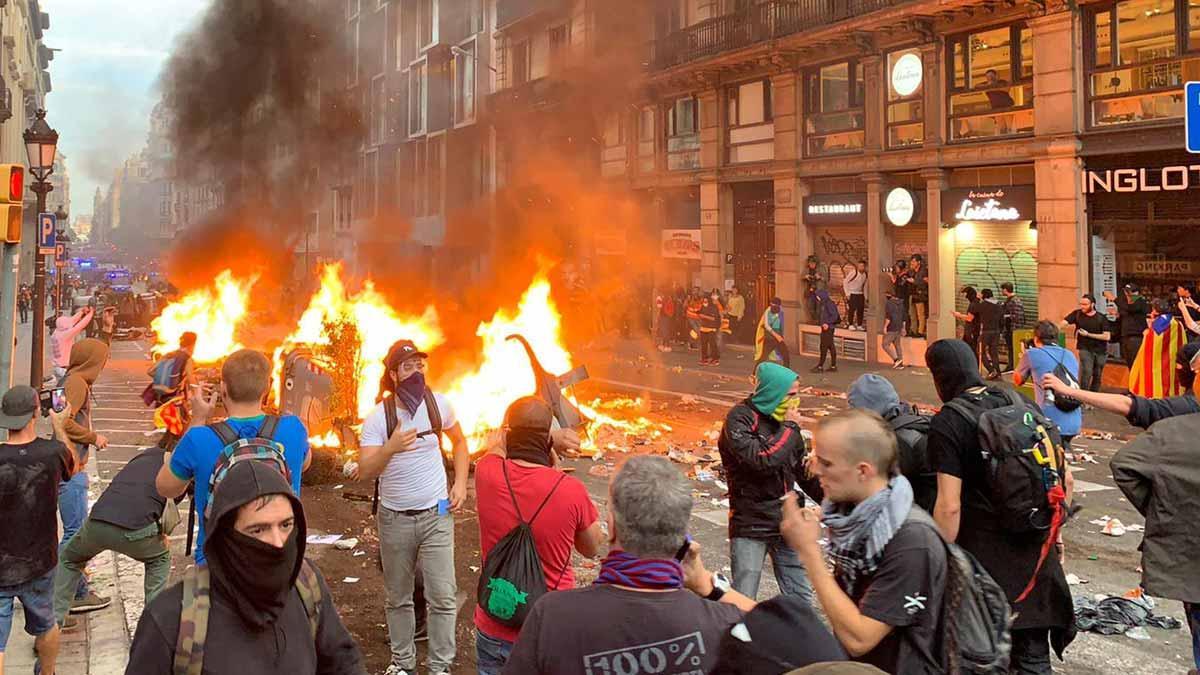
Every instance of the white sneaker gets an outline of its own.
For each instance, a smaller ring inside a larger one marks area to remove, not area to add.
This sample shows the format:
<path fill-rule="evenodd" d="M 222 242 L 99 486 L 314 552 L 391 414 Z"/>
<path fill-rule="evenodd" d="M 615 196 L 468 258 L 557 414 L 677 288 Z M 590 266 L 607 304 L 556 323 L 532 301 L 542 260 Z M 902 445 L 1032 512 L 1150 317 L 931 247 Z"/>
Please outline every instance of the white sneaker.
<path fill-rule="evenodd" d="M 895 361 L 893 365 L 893 369 L 902 369 L 906 366 L 905 365 L 903 361 Z"/>
<path fill-rule="evenodd" d="M 384 671 L 383 675 L 409 675 L 408 671 L 407 671 L 395 664 L 390 664 L 386 670 Z"/>

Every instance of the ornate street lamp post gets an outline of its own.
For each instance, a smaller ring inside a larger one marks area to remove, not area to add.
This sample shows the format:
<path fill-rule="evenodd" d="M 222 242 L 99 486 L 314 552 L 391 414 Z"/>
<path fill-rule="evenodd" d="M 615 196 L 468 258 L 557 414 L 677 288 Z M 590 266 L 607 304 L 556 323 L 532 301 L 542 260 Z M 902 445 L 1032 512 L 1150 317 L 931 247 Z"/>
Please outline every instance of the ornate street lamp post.
<path fill-rule="evenodd" d="M 35 179 L 30 189 L 37 195 L 37 222 L 46 208 L 46 196 L 54 188 L 46 180 L 53 171 L 58 139 L 58 133 L 45 122 L 46 110 L 38 110 L 33 125 L 23 133 L 27 153 L 29 170 Z M 31 353 L 31 385 L 36 389 L 41 389 L 43 377 L 45 332 L 46 284 L 45 256 L 38 251 L 35 256 L 35 291 Z"/>

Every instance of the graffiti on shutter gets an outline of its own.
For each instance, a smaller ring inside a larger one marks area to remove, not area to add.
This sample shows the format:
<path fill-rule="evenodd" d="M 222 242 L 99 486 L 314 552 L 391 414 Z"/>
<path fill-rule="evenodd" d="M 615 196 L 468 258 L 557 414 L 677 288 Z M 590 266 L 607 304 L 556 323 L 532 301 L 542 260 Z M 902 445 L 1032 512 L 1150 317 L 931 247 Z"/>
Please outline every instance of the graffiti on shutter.
<path fill-rule="evenodd" d="M 1024 222 L 1012 224 L 972 222 L 960 224 L 956 229 L 955 257 L 956 281 L 956 309 L 961 312 L 966 312 L 967 302 L 960 290 L 966 286 L 973 286 L 980 291 L 985 288 L 992 288 L 997 300 L 1003 301 L 1000 285 L 1005 282 L 1013 283 L 1016 294 L 1023 300 L 1025 319 L 1024 327 L 1033 327 L 1039 319 L 1038 305 L 1037 234 Z M 972 228 L 973 236 L 964 236 L 964 227 Z"/>

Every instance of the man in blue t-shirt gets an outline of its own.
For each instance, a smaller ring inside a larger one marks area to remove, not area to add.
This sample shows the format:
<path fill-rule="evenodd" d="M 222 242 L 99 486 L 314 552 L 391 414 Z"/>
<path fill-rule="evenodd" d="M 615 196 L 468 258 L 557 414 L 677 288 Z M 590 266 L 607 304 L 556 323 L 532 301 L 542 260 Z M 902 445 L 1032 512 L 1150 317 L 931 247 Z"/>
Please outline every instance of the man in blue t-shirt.
<path fill-rule="evenodd" d="M 195 560 L 198 565 L 206 562 L 204 553 L 205 525 L 204 513 L 209 499 L 208 491 L 210 476 L 225 445 L 214 431 L 206 425 L 217 403 L 217 392 L 193 385 L 191 426 L 175 448 L 169 463 L 159 471 L 156 481 L 158 492 L 165 498 L 178 497 L 186 491 L 189 482 L 195 481 L 194 497 L 199 524 L 195 547 Z M 265 355 L 253 350 L 241 350 L 229 356 L 222 367 L 221 397 L 228 416 L 227 422 L 240 438 L 252 438 L 257 435 L 265 419 L 262 402 L 270 384 L 271 364 Z M 311 461 L 307 430 L 297 417 L 289 415 L 280 418 L 272 439 L 282 444 L 291 476 L 292 487 L 298 496 L 301 488 L 301 475 Z"/>
<path fill-rule="evenodd" d="M 1060 363 L 1078 382 L 1079 364 L 1075 354 L 1058 345 L 1058 328 L 1053 322 L 1040 320 L 1034 330 L 1034 348 L 1025 350 L 1014 374 L 1014 383 L 1019 387 L 1027 380 L 1032 378 L 1036 396 L 1036 401 L 1046 416 L 1056 424 L 1065 443 L 1069 444 L 1071 439 L 1080 432 L 1082 420 L 1082 408 L 1078 407 L 1070 412 L 1065 412 L 1056 407 L 1053 401 L 1046 398 L 1046 391 L 1043 387 L 1043 375 L 1052 374 Z"/>

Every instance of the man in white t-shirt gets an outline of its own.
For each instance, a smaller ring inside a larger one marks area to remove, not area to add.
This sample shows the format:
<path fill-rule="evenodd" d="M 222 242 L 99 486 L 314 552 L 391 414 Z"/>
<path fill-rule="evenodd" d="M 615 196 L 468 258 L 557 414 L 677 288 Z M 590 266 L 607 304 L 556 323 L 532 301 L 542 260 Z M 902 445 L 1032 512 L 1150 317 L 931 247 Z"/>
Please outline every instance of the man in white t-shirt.
<path fill-rule="evenodd" d="M 381 402 L 365 419 L 360 440 L 360 477 L 378 478 L 379 502 L 377 521 L 387 596 L 386 613 L 392 657 L 385 675 L 411 675 L 416 673 L 416 653 L 414 643 L 414 579 L 419 561 L 428 606 L 429 672 L 438 675 L 449 672 L 455 656 L 456 582 L 455 578 L 453 515 L 465 501 L 470 460 L 466 439 L 446 398 L 428 391 L 424 376 L 428 357 L 409 340 L 399 340 L 389 350 L 380 389 Z M 453 442 L 454 482 L 448 491 L 438 428 Z M 429 402 L 436 403 L 436 414 L 430 415 Z M 389 416 L 395 421 L 390 431 Z"/>

